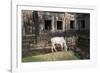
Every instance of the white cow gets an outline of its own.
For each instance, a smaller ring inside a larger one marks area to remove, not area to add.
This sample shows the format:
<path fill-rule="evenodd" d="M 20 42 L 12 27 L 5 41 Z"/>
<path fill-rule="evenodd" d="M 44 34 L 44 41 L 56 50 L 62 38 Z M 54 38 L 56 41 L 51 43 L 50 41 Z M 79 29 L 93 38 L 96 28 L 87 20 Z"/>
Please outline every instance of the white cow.
<path fill-rule="evenodd" d="M 53 48 L 56 52 L 57 50 L 55 44 L 59 44 L 61 46 L 61 50 L 62 48 L 66 49 L 64 50 L 67 51 L 67 47 L 66 42 L 64 38 L 65 37 L 55 37 L 51 38 L 52 49 L 51 47 L 53 53 Z"/>

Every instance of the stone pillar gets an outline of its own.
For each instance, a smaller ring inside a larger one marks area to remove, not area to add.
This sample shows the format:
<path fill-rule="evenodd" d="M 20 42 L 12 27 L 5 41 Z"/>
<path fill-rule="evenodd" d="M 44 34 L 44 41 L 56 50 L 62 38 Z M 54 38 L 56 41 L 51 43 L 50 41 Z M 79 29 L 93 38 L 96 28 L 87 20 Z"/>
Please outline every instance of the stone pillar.
<path fill-rule="evenodd" d="M 55 18 L 56 17 L 52 16 L 52 30 L 50 31 L 55 32 Z"/>
<path fill-rule="evenodd" d="M 78 26 L 77 15 L 75 13 L 74 17 L 75 21 L 75 30 L 78 30 Z"/>
<path fill-rule="evenodd" d="M 66 19 L 64 15 L 63 20 L 63 31 L 66 31 L 66 20 L 64 19 Z"/>
<path fill-rule="evenodd" d="M 65 31 L 69 30 L 68 29 L 68 13 L 65 13 Z"/>

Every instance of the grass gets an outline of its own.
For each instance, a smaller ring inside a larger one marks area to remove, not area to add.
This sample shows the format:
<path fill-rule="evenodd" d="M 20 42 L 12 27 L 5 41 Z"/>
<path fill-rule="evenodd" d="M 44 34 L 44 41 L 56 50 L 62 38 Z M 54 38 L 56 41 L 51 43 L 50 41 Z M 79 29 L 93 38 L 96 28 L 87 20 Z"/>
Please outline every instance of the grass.
<path fill-rule="evenodd" d="M 45 54 L 33 56 L 25 57 L 22 58 L 22 62 L 33 62 L 46 61 L 55 61 L 68 60 L 77 60 L 79 58 L 77 57 L 76 57 L 72 51 L 69 51 L 65 52 L 57 52 Z"/>

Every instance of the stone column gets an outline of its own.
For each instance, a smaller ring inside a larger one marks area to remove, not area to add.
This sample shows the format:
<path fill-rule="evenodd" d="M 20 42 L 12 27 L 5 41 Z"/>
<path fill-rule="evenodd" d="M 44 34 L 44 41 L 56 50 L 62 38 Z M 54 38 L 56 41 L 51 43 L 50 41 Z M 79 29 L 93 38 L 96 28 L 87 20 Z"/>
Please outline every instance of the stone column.
<path fill-rule="evenodd" d="M 77 14 L 74 15 L 75 21 L 75 30 L 78 30 L 78 25 L 77 18 Z"/>
<path fill-rule="evenodd" d="M 54 32 L 55 30 L 54 26 L 55 20 L 54 16 L 52 16 L 52 21 L 51 19 L 52 23 L 52 30 L 50 31 Z"/>
<path fill-rule="evenodd" d="M 64 19 L 66 19 L 64 15 L 63 20 L 63 31 L 66 31 L 66 20 Z"/>

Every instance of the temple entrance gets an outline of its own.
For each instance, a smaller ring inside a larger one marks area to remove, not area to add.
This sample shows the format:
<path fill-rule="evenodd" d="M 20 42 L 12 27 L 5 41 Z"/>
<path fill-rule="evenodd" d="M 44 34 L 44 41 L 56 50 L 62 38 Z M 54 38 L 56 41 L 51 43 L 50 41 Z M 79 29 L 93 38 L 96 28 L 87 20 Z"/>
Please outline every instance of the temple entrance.
<path fill-rule="evenodd" d="M 45 20 L 45 30 L 51 30 L 51 20 Z"/>

